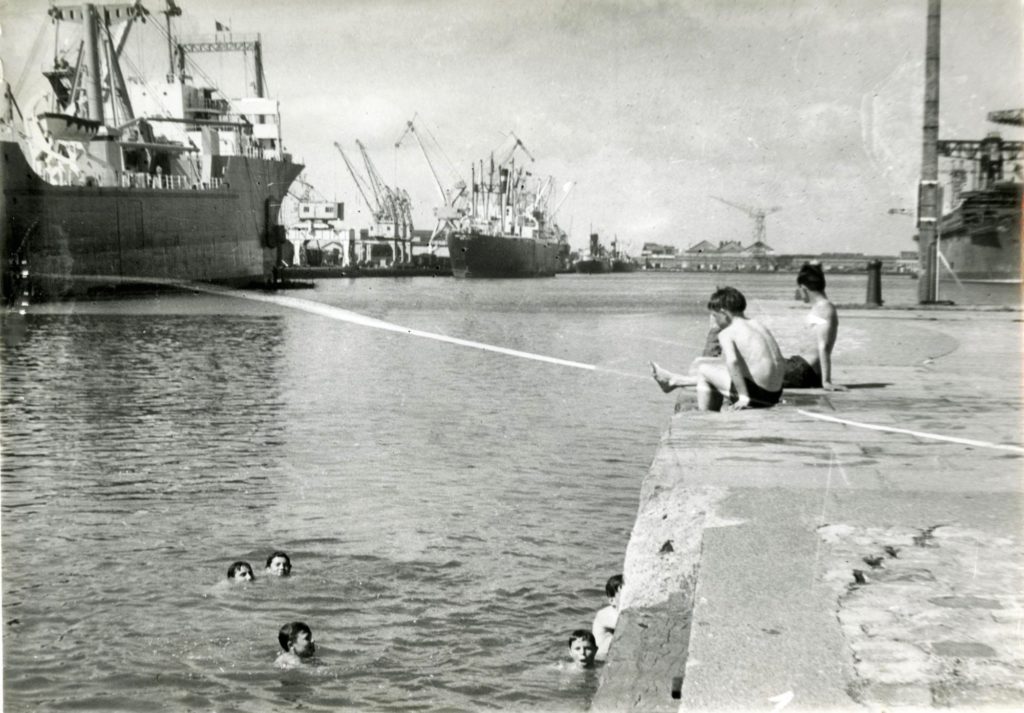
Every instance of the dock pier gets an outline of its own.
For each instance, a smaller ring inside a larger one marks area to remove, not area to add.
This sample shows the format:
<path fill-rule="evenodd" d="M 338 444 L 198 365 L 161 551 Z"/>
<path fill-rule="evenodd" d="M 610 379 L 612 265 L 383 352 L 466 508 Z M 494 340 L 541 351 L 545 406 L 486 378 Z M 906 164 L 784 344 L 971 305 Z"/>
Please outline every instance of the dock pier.
<path fill-rule="evenodd" d="M 854 710 L 899 708 L 1024 709 L 1024 546 L 1022 542 L 1021 317 L 1019 309 L 948 308 L 864 309 L 843 307 L 834 374 L 850 391 L 793 390 L 773 409 L 715 414 L 693 411 L 693 393 L 684 394 L 642 485 L 638 514 L 626 552 L 619 624 L 591 706 L 593 711 Z M 762 313 L 793 321 L 780 305 L 762 305 Z"/>

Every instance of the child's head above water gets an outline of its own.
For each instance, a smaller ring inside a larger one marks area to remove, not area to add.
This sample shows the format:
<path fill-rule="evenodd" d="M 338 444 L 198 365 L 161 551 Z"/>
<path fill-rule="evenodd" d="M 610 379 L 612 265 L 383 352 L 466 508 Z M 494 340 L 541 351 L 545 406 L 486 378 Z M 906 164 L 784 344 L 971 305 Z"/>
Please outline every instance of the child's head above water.
<path fill-rule="evenodd" d="M 278 640 L 283 650 L 300 658 L 310 658 L 315 652 L 315 646 L 311 629 L 304 622 L 293 622 L 285 624 L 279 631 Z"/>
<path fill-rule="evenodd" d="M 610 602 L 614 603 L 623 585 L 624 581 L 623 575 L 620 574 L 614 575 L 608 579 L 605 588 L 606 594 Z"/>
<path fill-rule="evenodd" d="M 248 562 L 242 561 L 236 561 L 230 565 L 227 575 L 229 581 L 241 581 L 250 582 L 255 579 L 252 567 Z"/>
<path fill-rule="evenodd" d="M 281 551 L 275 551 L 267 558 L 266 565 L 267 573 L 273 576 L 285 577 L 290 576 L 291 568 L 291 564 L 289 556 L 285 553 Z"/>
<path fill-rule="evenodd" d="M 577 629 L 572 632 L 569 638 L 568 643 L 570 655 L 574 662 L 582 667 L 587 668 L 593 666 L 597 650 L 597 644 L 592 632 L 584 629 Z"/>

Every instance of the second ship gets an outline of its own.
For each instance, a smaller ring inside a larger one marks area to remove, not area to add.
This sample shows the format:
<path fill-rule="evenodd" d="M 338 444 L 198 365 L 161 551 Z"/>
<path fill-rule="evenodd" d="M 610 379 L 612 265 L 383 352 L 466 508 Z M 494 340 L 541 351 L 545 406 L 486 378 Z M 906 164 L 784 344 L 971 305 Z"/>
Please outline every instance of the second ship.
<path fill-rule="evenodd" d="M 554 185 L 551 177 L 540 183 L 522 165 L 517 168 L 514 158 L 515 148 L 525 148 L 517 138 L 512 150 L 504 161 L 495 162 L 492 154 L 486 172 L 483 162 L 473 168 L 472 189 L 469 197 L 469 205 L 448 233 L 448 244 L 454 276 L 462 278 L 496 278 L 549 277 L 567 269 L 569 254 L 567 235 L 554 221 L 554 216 L 568 194 L 553 208 L 548 207 Z"/>

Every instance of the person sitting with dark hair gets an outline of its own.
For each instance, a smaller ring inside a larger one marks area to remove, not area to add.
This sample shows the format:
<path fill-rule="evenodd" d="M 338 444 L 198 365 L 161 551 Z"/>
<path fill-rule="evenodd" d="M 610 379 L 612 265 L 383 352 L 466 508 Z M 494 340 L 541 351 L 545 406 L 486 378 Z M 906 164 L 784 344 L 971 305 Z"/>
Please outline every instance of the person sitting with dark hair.
<path fill-rule="evenodd" d="M 783 388 L 823 388 L 830 391 L 846 389 L 832 383 L 832 354 L 838 331 L 838 312 L 825 293 L 826 281 L 821 265 L 806 263 L 801 268 L 797 277 L 797 292 L 800 299 L 812 306 L 806 320 L 814 339 L 799 354 L 788 357 L 785 364 Z"/>
<path fill-rule="evenodd" d="M 732 410 L 769 407 L 778 403 L 782 394 L 784 370 L 784 360 L 775 339 L 767 328 L 745 316 L 746 300 L 741 292 L 731 287 L 722 287 L 713 293 L 707 306 L 718 330 L 718 341 L 722 350 L 722 357 L 699 357 L 693 362 L 688 376 L 672 373 L 650 361 L 653 377 L 666 394 L 677 388 L 696 386 L 699 410 L 721 411 L 726 396 L 730 398 Z"/>

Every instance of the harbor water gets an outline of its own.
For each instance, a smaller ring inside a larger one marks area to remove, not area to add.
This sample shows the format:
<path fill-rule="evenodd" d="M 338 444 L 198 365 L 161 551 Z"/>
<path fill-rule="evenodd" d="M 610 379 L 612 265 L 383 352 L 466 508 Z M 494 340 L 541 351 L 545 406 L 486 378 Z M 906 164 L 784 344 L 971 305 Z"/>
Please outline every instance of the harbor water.
<path fill-rule="evenodd" d="M 30 307 L 28 316 L 8 318 L 2 352 L 2 494 L 4 706 L 10 710 L 178 711 L 355 710 L 584 710 L 596 686 L 596 673 L 564 670 L 568 632 L 588 626 L 604 599 L 603 582 L 620 569 L 640 487 L 674 402 L 649 379 L 647 359 L 681 370 L 703 345 L 707 295 L 720 283 L 743 288 L 756 318 L 760 300 L 792 301 L 794 275 L 632 274 L 521 281 L 461 281 L 432 278 L 324 280 L 315 289 L 287 294 L 415 329 L 591 365 L 594 369 L 540 362 L 365 326 L 244 297 L 180 294 Z M 319 650 L 315 664 L 285 671 L 274 668 L 279 626 L 295 619 L 310 624 Z M 949 300 L 1018 304 L 1016 286 L 950 286 Z M 829 295 L 839 304 L 864 302 L 866 277 L 830 277 Z M 886 304 L 914 304 L 916 281 L 885 277 Z M 294 576 L 275 580 L 262 574 L 265 558 L 275 549 L 289 552 Z M 251 561 L 258 575 L 254 584 L 228 586 L 226 569 L 235 559 Z M 773 324 L 784 352 L 797 329 Z M 842 339 L 840 332 L 835 374 L 842 381 Z"/>

